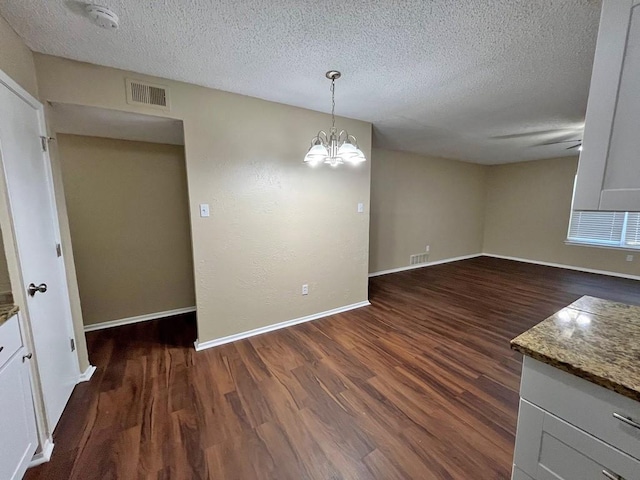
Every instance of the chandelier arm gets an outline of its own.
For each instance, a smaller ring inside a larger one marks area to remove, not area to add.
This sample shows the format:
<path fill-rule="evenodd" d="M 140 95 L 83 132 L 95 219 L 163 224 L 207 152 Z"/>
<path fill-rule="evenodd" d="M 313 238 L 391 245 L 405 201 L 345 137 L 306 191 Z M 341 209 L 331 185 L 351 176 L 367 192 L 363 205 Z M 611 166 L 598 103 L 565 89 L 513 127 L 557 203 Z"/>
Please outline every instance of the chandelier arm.
<path fill-rule="evenodd" d="M 317 136 L 314 138 L 316 138 L 326 145 L 328 142 L 328 134 L 324 131 L 319 131 Z"/>
<path fill-rule="evenodd" d="M 326 142 L 327 134 L 323 131 L 319 131 L 317 135 L 313 137 L 312 136 L 311 145 L 312 146 L 320 144 L 325 144 Z"/>

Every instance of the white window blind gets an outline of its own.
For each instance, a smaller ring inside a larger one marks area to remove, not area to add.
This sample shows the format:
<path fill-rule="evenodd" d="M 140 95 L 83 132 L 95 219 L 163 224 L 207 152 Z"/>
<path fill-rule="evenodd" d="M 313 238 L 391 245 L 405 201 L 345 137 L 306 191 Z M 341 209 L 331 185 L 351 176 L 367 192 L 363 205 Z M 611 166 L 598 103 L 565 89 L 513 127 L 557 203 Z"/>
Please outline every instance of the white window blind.
<path fill-rule="evenodd" d="M 571 242 L 595 245 L 640 249 L 640 212 L 608 212 L 586 211 L 572 211 L 567 239 Z"/>
<path fill-rule="evenodd" d="M 627 220 L 625 236 L 624 242 L 626 246 L 634 248 L 640 248 L 640 213 L 635 212 L 633 213 L 627 213 Z"/>

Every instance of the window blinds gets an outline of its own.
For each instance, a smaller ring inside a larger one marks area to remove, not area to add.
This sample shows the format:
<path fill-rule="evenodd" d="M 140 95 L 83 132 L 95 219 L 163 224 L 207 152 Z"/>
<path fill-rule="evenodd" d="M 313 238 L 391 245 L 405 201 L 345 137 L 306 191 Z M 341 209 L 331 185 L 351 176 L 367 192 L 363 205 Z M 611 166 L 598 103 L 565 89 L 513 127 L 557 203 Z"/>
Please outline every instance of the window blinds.
<path fill-rule="evenodd" d="M 625 231 L 624 245 L 629 247 L 636 248 L 640 248 L 640 213 L 636 212 L 629 212 L 627 214 L 626 233 Z"/>
<path fill-rule="evenodd" d="M 569 228 L 568 239 L 572 241 L 605 245 L 620 245 L 625 224 L 626 212 L 605 212 L 583 211 L 573 211 L 572 214 Z"/>

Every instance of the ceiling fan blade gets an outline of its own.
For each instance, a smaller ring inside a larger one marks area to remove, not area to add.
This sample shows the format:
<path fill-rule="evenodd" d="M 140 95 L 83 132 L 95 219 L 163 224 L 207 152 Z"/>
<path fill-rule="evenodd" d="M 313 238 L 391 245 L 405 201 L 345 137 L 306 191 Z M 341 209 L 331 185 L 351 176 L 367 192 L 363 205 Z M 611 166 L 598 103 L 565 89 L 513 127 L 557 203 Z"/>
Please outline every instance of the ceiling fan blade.
<path fill-rule="evenodd" d="M 578 139 L 573 139 L 575 140 L 565 140 L 552 142 L 540 144 L 543 145 L 551 145 L 563 143 L 580 142 L 582 141 Z"/>
<path fill-rule="evenodd" d="M 580 143 L 578 144 L 567 148 L 567 150 L 572 149 L 578 148 L 582 146 L 582 144 Z"/>
<path fill-rule="evenodd" d="M 510 139 L 514 139 L 531 137 L 544 136 L 552 136 L 561 138 L 563 137 L 579 135 L 581 134 L 582 129 L 570 128 L 563 128 L 559 129 L 542 130 L 525 132 L 502 135 L 491 136 L 490 138 L 495 140 Z"/>

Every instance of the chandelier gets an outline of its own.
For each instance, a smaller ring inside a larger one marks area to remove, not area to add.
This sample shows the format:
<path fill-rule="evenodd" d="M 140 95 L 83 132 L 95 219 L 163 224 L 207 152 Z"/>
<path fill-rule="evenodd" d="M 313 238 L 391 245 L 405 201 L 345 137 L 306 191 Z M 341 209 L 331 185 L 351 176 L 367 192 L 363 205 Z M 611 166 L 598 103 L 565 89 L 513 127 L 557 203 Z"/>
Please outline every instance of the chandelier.
<path fill-rule="evenodd" d="M 333 167 L 346 163 L 355 165 L 366 161 L 366 157 L 358 147 L 356 138 L 345 130 L 338 132 L 335 126 L 335 81 L 341 77 L 340 71 L 331 70 L 326 73 L 326 77 L 331 81 L 332 108 L 331 112 L 332 120 L 332 125 L 328 135 L 325 131 L 321 131 L 311 140 L 311 146 L 304 158 L 304 162 L 310 165 L 315 166 L 321 163 L 325 163 Z"/>

